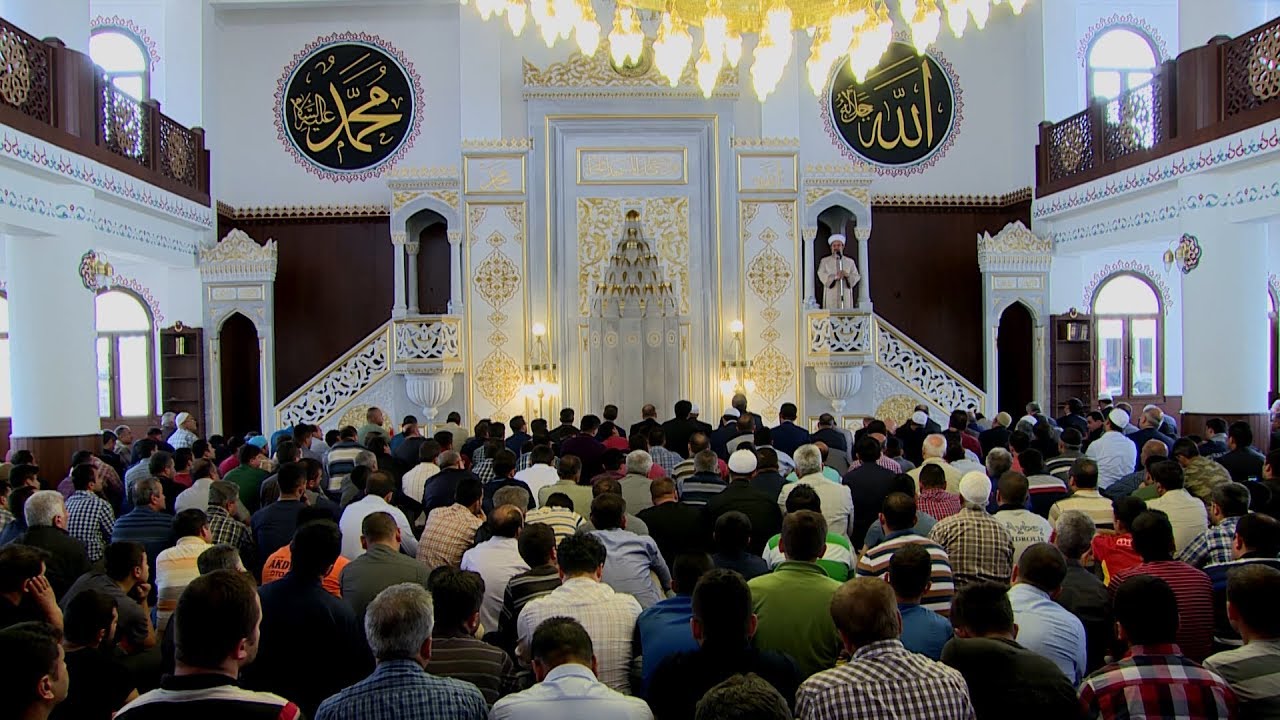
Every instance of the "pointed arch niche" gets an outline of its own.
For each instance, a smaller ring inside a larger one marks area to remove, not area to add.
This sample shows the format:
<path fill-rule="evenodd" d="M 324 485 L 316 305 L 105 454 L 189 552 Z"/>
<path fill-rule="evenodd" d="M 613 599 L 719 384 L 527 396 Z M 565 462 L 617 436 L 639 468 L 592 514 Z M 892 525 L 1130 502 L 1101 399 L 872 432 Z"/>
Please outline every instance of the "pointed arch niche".
<path fill-rule="evenodd" d="M 1025 359 L 1002 357 L 1002 353 L 1030 354 L 1030 399 L 1048 404 L 1046 330 L 1049 295 L 1048 279 L 1053 247 L 1052 241 L 1035 235 L 1020 221 L 1014 221 L 993 236 L 988 232 L 977 236 L 978 260 L 983 279 L 983 292 L 986 321 L 984 325 L 985 346 L 984 363 L 987 388 L 996 392 L 988 392 L 986 413 L 990 416 L 1009 405 L 1004 395 L 1015 392 L 1020 395 L 1027 392 L 1026 383 L 1020 379 L 1003 378 L 1002 373 L 1018 368 L 1020 373 L 1026 370 Z M 1026 332 L 1025 318 L 1019 314 L 1024 309 L 1031 320 L 1029 342 L 1017 339 Z M 1023 307 L 1006 319 L 1006 311 L 1016 303 Z M 1014 338 L 1006 337 L 1006 332 L 1014 334 Z"/>
<path fill-rule="evenodd" d="M 252 381 L 243 381 L 246 387 L 226 387 L 227 378 L 244 373 L 253 350 L 245 346 L 253 341 L 245 321 L 256 331 L 257 355 L 257 406 L 259 422 L 255 429 L 269 435 L 274 429 L 275 368 L 274 355 L 274 281 L 277 265 L 277 246 L 273 239 L 261 245 L 241 230 L 235 229 L 211 248 L 202 248 L 199 255 L 202 289 L 204 327 L 212 330 L 205 335 L 205 360 L 209 378 L 206 405 L 210 417 L 206 419 L 206 427 L 233 430 L 226 424 L 234 418 L 224 416 L 223 393 L 243 393 L 251 389 Z M 231 329 L 225 351 L 236 353 L 237 357 L 224 359 L 223 331 L 229 322 Z M 247 422 L 241 405 L 234 405 L 235 420 L 239 425 Z"/>

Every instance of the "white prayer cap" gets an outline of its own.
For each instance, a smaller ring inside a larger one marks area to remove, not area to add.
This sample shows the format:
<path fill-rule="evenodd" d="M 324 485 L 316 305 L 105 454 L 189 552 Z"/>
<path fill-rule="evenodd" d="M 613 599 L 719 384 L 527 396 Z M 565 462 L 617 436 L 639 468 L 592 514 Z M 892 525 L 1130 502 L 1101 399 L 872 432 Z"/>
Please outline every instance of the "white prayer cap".
<path fill-rule="evenodd" d="M 1128 426 L 1130 419 L 1129 414 L 1120 408 L 1117 408 L 1110 411 L 1108 418 L 1112 424 L 1119 429 L 1123 429 Z"/>
<path fill-rule="evenodd" d="M 829 245 L 833 245 L 834 243 L 839 242 L 843 244 L 846 243 L 846 236 L 842 234 L 834 234 L 829 237 L 828 241 Z"/>
<path fill-rule="evenodd" d="M 1113 398 L 1110 392 L 1103 392 L 1099 394 L 1098 399 L 1099 401 L 1103 401 L 1112 402 Z"/>
<path fill-rule="evenodd" d="M 691 404 L 690 414 L 695 415 L 700 415 L 700 407 L 695 403 Z"/>
<path fill-rule="evenodd" d="M 176 416 L 175 421 L 175 425 L 180 426 L 188 419 L 191 417 L 189 413 L 185 412 L 181 412 Z"/>
<path fill-rule="evenodd" d="M 912 422 L 918 425 L 927 425 L 929 418 L 927 414 L 922 411 L 916 411 L 911 418 Z"/>
<path fill-rule="evenodd" d="M 725 410 L 722 414 L 722 417 L 730 417 L 739 418 L 741 415 L 739 411 L 735 408 L 731 407 Z"/>
<path fill-rule="evenodd" d="M 984 506 L 988 503 L 992 486 L 991 480 L 983 472 L 973 471 L 963 475 L 959 485 L 959 494 L 968 502 Z"/>
<path fill-rule="evenodd" d="M 728 467 L 731 472 L 742 474 L 746 474 L 756 471 L 758 460 L 754 452 L 747 450 L 736 450 L 730 457 L 728 463 Z"/>

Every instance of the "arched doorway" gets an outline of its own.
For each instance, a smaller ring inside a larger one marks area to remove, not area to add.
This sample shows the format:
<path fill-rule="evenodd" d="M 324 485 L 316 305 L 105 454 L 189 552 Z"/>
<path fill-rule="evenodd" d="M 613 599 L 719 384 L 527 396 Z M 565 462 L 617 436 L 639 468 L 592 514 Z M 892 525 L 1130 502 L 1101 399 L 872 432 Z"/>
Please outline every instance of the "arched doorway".
<path fill-rule="evenodd" d="M 409 272 L 416 274 L 418 297 L 408 299 L 424 314 L 443 314 L 447 312 L 451 293 L 451 257 L 447 234 L 447 220 L 437 212 L 424 208 L 407 219 L 407 228 L 410 239 L 420 243 L 415 262 L 409 266 Z"/>
<path fill-rule="evenodd" d="M 237 312 L 227 317 L 218 332 L 223 432 L 228 436 L 245 434 L 250 431 L 262 431 L 261 368 L 261 358 L 257 328 L 251 319 Z"/>
<path fill-rule="evenodd" d="M 999 410 L 1008 412 L 1015 417 L 1021 417 L 1027 403 L 1035 400 L 1034 379 L 1034 320 L 1028 307 L 1021 302 L 1014 302 L 1001 313 L 997 338 L 997 370 L 998 374 L 997 403 Z"/>
<path fill-rule="evenodd" d="M 847 238 L 845 254 L 856 261 L 857 247 L 853 232 L 857 226 L 857 220 L 853 212 L 840 205 L 834 205 L 818 215 L 818 230 L 816 236 L 811 240 L 813 256 L 815 298 L 820 306 L 823 298 L 823 285 L 817 274 L 817 270 L 822 260 L 832 254 L 828 239 L 835 234 L 843 234 Z M 858 267 L 859 272 L 865 275 L 864 269 Z M 857 288 L 854 288 L 854 298 L 857 298 Z"/>

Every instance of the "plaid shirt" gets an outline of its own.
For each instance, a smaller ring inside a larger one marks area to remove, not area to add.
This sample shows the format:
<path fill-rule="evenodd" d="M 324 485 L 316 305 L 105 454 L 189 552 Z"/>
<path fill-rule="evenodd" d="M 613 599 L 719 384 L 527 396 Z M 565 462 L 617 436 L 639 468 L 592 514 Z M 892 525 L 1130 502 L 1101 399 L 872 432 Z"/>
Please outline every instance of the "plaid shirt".
<path fill-rule="evenodd" d="M 842 720 L 846 718 L 896 720 L 903 717 L 918 720 L 963 720 L 975 717 L 966 682 L 959 672 L 943 664 L 906 650 L 898 638 L 875 642 L 857 649 L 849 663 L 814 675 L 801 685 L 796 695 L 796 716 L 811 720 Z"/>
<path fill-rule="evenodd" d="M 1205 530 L 1183 549 L 1176 559 L 1203 570 L 1207 565 L 1228 562 L 1234 559 L 1233 552 L 1234 538 L 1239 517 L 1229 517 L 1223 519 L 1221 523 Z"/>
<path fill-rule="evenodd" d="M 901 474 L 903 471 L 901 466 L 894 460 L 882 454 L 876 458 L 875 464 L 896 474 Z M 855 470 L 864 464 L 860 459 L 855 459 L 849 465 L 849 471 Z"/>
<path fill-rule="evenodd" d="M 449 506 L 433 509 L 429 515 L 420 539 L 417 558 L 425 564 L 429 572 L 440 566 L 460 567 L 463 554 L 475 544 L 475 532 L 484 522 L 486 518 L 474 516 L 466 506 L 455 503 Z"/>
<path fill-rule="evenodd" d="M 488 714 L 488 707 L 483 696 L 473 684 L 430 674 L 412 660 L 391 660 L 379 662 L 373 673 L 363 680 L 326 699 L 319 707 L 315 720 L 340 720 L 346 718 L 361 718 L 367 720 L 484 720 Z"/>
<path fill-rule="evenodd" d="M 1012 571 L 1013 544 L 1012 537 L 1004 525 L 990 516 L 983 510 L 965 506 L 957 514 L 939 521 L 930 533 L 929 538 L 943 547 L 950 558 L 954 573 L 955 588 L 959 589 L 968 583 L 983 580 L 1007 583 Z"/>
<path fill-rule="evenodd" d="M 109 502 L 94 493 L 84 490 L 76 490 L 66 501 L 68 534 L 80 541 L 85 547 L 89 562 L 94 563 L 101 559 L 112 534 L 114 522 L 114 512 Z"/>
<path fill-rule="evenodd" d="M 636 620 L 641 612 L 641 606 L 633 596 L 615 591 L 608 585 L 590 578 L 576 577 L 567 579 L 560 587 L 547 594 L 529 601 L 520 613 L 517 621 L 518 655 L 527 662 L 529 658 L 529 645 L 535 630 L 545 620 L 555 617 L 569 617 L 578 621 L 584 626 L 593 643 L 600 681 L 616 691 L 626 694 L 630 693 L 630 669 L 633 657 L 633 642 Z"/>
<path fill-rule="evenodd" d="M 1117 662 L 1105 666 L 1087 678 L 1080 687 L 1081 706 L 1087 717 L 1122 718 L 1178 718 L 1182 720 L 1212 720 L 1235 717 L 1237 699 L 1232 689 L 1221 677 L 1184 657 L 1177 645 L 1133 646 L 1129 655 Z"/>
<path fill-rule="evenodd" d="M 938 520 L 957 514 L 961 507 L 961 501 L 959 495 L 952 493 L 940 488 L 930 488 L 921 490 L 917 498 L 917 510 L 926 513 Z"/>
<path fill-rule="evenodd" d="M 14 520 L 14 515 L 5 507 L 0 507 L 0 532 L 9 525 L 8 524 Z"/>
<path fill-rule="evenodd" d="M 210 506 L 206 508 L 211 536 L 210 544 L 229 544 L 237 548 L 243 558 L 252 558 L 255 550 L 255 542 L 249 527 L 229 515 L 223 507 Z M 247 567 L 250 561 L 245 560 Z"/>
<path fill-rule="evenodd" d="M 674 476 L 675 468 L 683 460 L 678 454 L 661 446 L 652 446 L 649 451 L 654 463 L 662 467 L 666 476 L 670 477 Z"/>
<path fill-rule="evenodd" d="M 487 483 L 496 478 L 496 475 L 493 469 L 493 459 L 483 459 L 475 462 L 472 470 L 475 475 L 480 479 L 482 483 Z"/>

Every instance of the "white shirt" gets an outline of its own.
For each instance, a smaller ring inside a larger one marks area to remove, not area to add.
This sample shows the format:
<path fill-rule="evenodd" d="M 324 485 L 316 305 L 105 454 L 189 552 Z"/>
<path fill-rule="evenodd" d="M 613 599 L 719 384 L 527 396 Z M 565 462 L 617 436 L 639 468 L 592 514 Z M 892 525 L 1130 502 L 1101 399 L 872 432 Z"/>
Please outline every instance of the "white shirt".
<path fill-rule="evenodd" d="M 402 492 L 411 499 L 418 502 L 422 501 L 427 481 L 441 470 L 437 464 L 429 462 L 421 462 L 403 475 L 402 482 Z"/>
<path fill-rule="evenodd" d="M 181 491 L 175 499 L 175 515 L 189 509 L 197 509 L 203 512 L 207 512 L 209 493 L 213 481 L 209 478 L 202 478 L 194 481 L 192 486 Z"/>
<path fill-rule="evenodd" d="M 387 503 L 382 497 L 368 495 L 363 498 L 347 506 L 343 512 L 339 524 L 342 536 L 342 555 L 349 560 L 353 560 L 366 552 L 361 544 L 362 526 L 365 517 L 375 512 L 386 512 L 392 516 L 401 532 L 403 549 L 412 557 L 417 557 L 418 541 L 406 516 L 400 509 Z"/>
<path fill-rule="evenodd" d="M 1125 476 L 1133 472 L 1137 461 L 1137 447 L 1125 434 L 1110 430 L 1090 444 L 1085 455 L 1096 461 L 1098 466 L 1098 489 L 1103 491 Z"/>
<path fill-rule="evenodd" d="M 199 438 L 193 433 L 183 428 L 178 428 L 175 432 L 170 435 L 167 441 L 169 445 L 176 449 L 181 448 L 190 448 L 193 443 Z"/>
<path fill-rule="evenodd" d="M 633 642 L 636 620 L 641 612 L 641 607 L 634 597 L 616 592 L 606 584 L 587 577 L 571 578 L 547 595 L 530 600 L 523 608 L 517 620 L 517 655 L 527 664 L 529 660 L 529 644 L 538 625 L 549 618 L 561 616 L 573 618 L 583 625 L 592 641 L 601 682 L 619 692 L 630 692 L 630 671 L 633 655 Z M 563 712 L 557 718 L 582 717 Z"/>
<path fill-rule="evenodd" d="M 462 555 L 461 570 L 479 573 L 484 581 L 485 591 L 480 610 L 480 621 L 486 632 L 498 629 L 499 615 L 503 606 L 504 594 L 509 581 L 515 575 L 531 569 L 518 553 L 518 539 L 497 536 L 490 539 L 468 550 Z"/>
<path fill-rule="evenodd" d="M 539 496 L 539 491 L 543 488 L 554 484 L 559 481 L 558 471 L 550 465 L 538 463 L 516 473 L 515 479 L 524 482 L 529 488 L 532 496 L 536 503 Z"/>
<path fill-rule="evenodd" d="M 1006 527 L 1012 537 L 1014 549 L 1013 563 L 1016 564 L 1022 553 L 1031 545 L 1048 542 L 1052 534 L 1053 527 L 1046 519 L 1035 513 L 1025 509 L 1002 509 L 995 513 L 992 517 Z"/>
<path fill-rule="evenodd" d="M 1207 512 L 1203 502 L 1190 494 L 1185 489 L 1169 490 L 1163 495 L 1147 502 L 1147 509 L 1164 511 L 1168 517 L 1173 530 L 1175 543 L 1175 557 L 1208 528 Z"/>
<path fill-rule="evenodd" d="M 1074 615 L 1055 602 L 1042 590 L 1026 583 L 1018 583 L 1008 591 L 1008 597 L 1013 610 L 1018 628 L 1017 642 L 1024 647 L 1054 662 L 1073 685 L 1078 685 L 1086 673 L 1086 639 L 1082 622 Z"/>
<path fill-rule="evenodd" d="M 809 485 L 814 489 L 820 501 L 823 514 L 828 526 L 828 532 L 840 535 L 847 535 L 853 514 L 853 504 L 850 488 L 841 483 L 831 482 L 819 472 L 799 478 L 796 482 L 785 485 L 779 495 L 778 502 L 781 509 L 785 512 L 786 500 L 792 490 L 800 484 Z"/>
<path fill-rule="evenodd" d="M 654 717 L 647 704 L 638 698 L 625 696 L 597 680 L 588 667 L 577 664 L 563 664 L 552 669 L 542 682 L 524 691 L 507 696 L 496 702 L 489 714 L 489 720 L 564 720 L 568 718 L 591 718 L 595 720 L 650 720 Z"/>
<path fill-rule="evenodd" d="M 952 467 L 963 474 L 971 472 L 977 472 L 985 474 L 986 470 L 985 466 L 981 463 L 968 457 L 974 454 L 970 451 L 966 451 L 966 458 L 950 463 Z"/>

